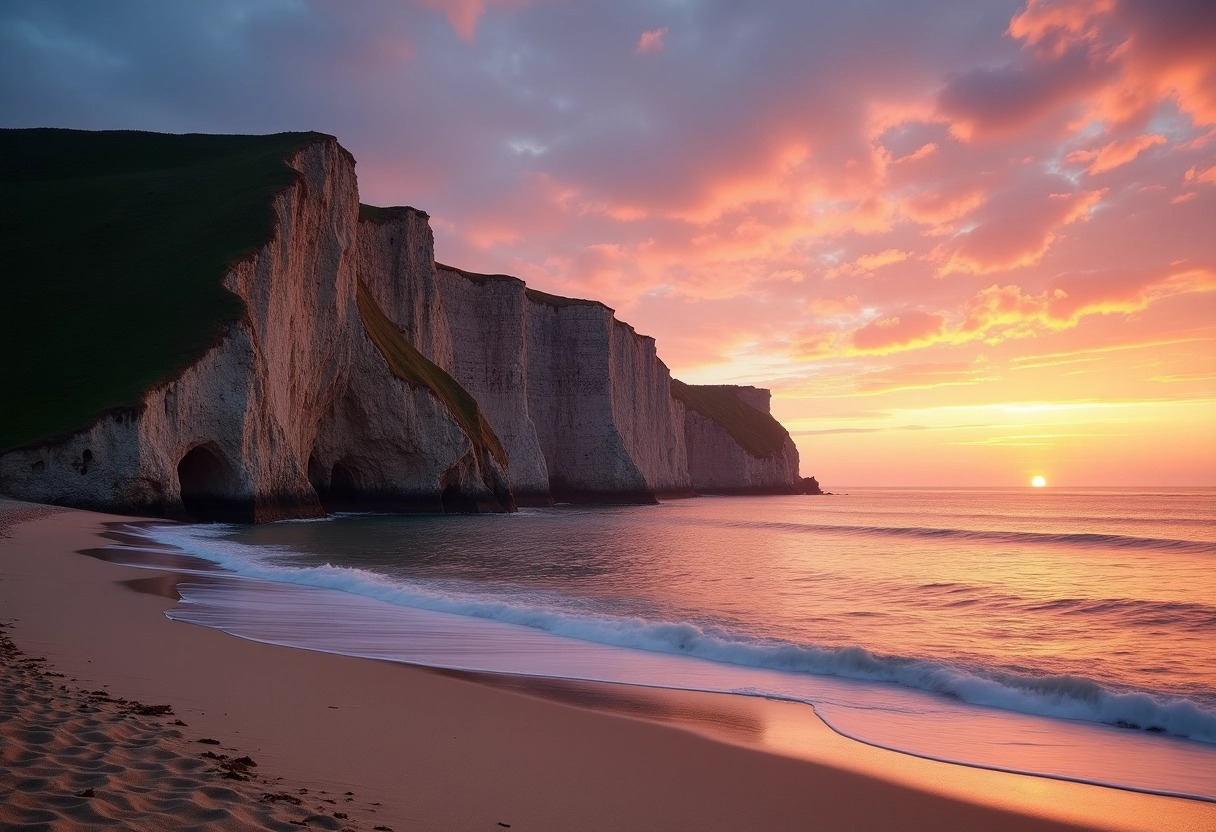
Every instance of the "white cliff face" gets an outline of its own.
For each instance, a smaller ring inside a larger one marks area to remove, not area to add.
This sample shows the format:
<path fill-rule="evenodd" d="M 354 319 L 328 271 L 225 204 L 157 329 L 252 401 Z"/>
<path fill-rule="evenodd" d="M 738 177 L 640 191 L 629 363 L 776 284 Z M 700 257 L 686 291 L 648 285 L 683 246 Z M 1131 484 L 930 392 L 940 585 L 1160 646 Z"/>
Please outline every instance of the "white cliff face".
<path fill-rule="evenodd" d="M 106 417 L 62 442 L 7 453 L 0 457 L 0 480 L 6 493 L 25 499 L 138 514 L 203 517 L 259 522 L 324 514 L 310 475 L 328 488 L 336 465 L 346 460 L 338 474 L 356 473 L 355 487 L 338 491 L 357 497 L 362 477 L 370 501 L 394 498 L 398 503 L 440 508 L 447 488 L 451 507 L 480 509 L 496 507 L 466 437 L 434 396 L 398 381 L 369 343 L 356 306 L 356 264 L 387 272 L 380 287 L 393 285 L 388 275 L 405 260 L 395 253 L 418 238 L 384 241 L 384 252 L 366 244 L 356 257 L 358 197 L 353 158 L 332 139 L 314 141 L 288 161 L 300 174 L 297 182 L 274 198 L 275 236 L 257 252 L 230 267 L 223 284 L 245 301 L 246 315 L 228 327 L 218 344 L 173 380 L 146 393 L 139 408 Z M 426 328 L 423 306 L 410 310 Z M 415 226 L 429 235 L 424 215 Z"/>
<path fill-rule="evenodd" d="M 671 372 L 658 357 L 654 338 L 637 334 L 633 328 L 613 317 L 611 321 L 611 340 L 610 361 L 613 414 L 624 443 L 645 478 L 648 489 L 658 495 L 690 495 L 692 488 L 687 468 L 688 462 L 683 427 L 683 407 L 671 397 Z"/>
<path fill-rule="evenodd" d="M 248 312 L 223 335 L 221 342 L 175 379 L 145 394 L 141 407 L 121 416 L 108 416 L 62 443 L 8 453 L 0 460 L 0 475 L 8 493 L 35 500 L 140 513 L 179 515 L 192 500 L 212 515 L 260 521 L 322 513 L 306 477 L 306 463 L 317 423 L 341 385 L 349 359 L 348 324 L 354 273 L 346 254 L 354 244 L 356 213 L 333 208 L 358 204 L 353 160 L 334 140 L 313 142 L 288 161 L 301 173 L 297 183 L 274 197 L 277 234 L 259 252 L 233 265 L 223 284 L 244 299 Z M 184 465 L 185 483 L 179 479 L 179 463 Z"/>
<path fill-rule="evenodd" d="M 454 363 L 453 345 L 434 257 L 434 240 L 427 213 L 408 207 L 372 210 L 373 217 L 362 219 L 359 224 L 357 254 L 357 275 L 371 291 L 381 309 L 425 356 L 449 372 Z"/>
<path fill-rule="evenodd" d="M 439 295 L 452 344 L 453 358 L 447 369 L 477 400 L 507 454 L 512 488 L 518 505 L 546 505 L 551 503 L 548 469 L 530 413 L 527 392 L 526 308 L 524 282 L 511 277 L 470 275 L 445 266 L 439 266 Z"/>
<path fill-rule="evenodd" d="M 655 353 L 653 340 L 637 335 L 631 328 L 617 321 L 609 308 L 596 302 L 567 300 L 534 293 L 527 295 L 527 391 L 529 408 L 549 470 L 551 491 L 557 500 L 652 501 L 657 494 L 690 491 L 679 413 L 669 394 L 670 374 Z"/>
<path fill-rule="evenodd" d="M 494 493 L 484 484 L 476 448 L 447 409 L 427 390 L 413 386 L 395 377 L 371 338 L 361 328 L 355 335 L 349 383 L 318 428 L 309 463 L 310 482 L 330 510 L 355 509 L 388 511 L 503 510 Z"/>
<path fill-rule="evenodd" d="M 759 456 L 749 451 L 717 422 L 690 406 L 686 408 L 684 424 L 688 458 L 688 468 L 693 487 L 701 493 L 750 493 L 754 494 L 801 493 L 798 450 L 787 433 L 782 437 L 780 446 L 767 455 Z M 730 390 L 742 404 L 756 411 L 756 417 L 769 418 L 770 390 L 752 387 L 717 388 L 719 390 Z"/>
<path fill-rule="evenodd" d="M 322 514 L 325 508 L 460 511 L 500 510 L 557 500 L 636 502 L 700 491 L 796 492 L 798 453 L 786 433 L 779 450 L 756 456 L 711 418 L 673 397 L 671 373 L 658 357 L 653 339 L 639 335 L 602 303 L 554 297 L 529 290 L 516 278 L 470 274 L 435 264 L 428 217 L 410 208 L 360 210 L 353 160 L 333 139 L 319 138 L 288 159 L 299 179 L 273 199 L 276 233 L 263 247 L 230 267 L 223 285 L 244 300 L 246 314 L 221 333 L 215 346 L 175 378 L 145 393 L 139 407 L 105 416 L 66 440 L 0 454 L 0 491 L 24 499 L 137 514 L 261 522 Z M 769 391 L 736 387 L 739 405 L 767 415 Z"/>

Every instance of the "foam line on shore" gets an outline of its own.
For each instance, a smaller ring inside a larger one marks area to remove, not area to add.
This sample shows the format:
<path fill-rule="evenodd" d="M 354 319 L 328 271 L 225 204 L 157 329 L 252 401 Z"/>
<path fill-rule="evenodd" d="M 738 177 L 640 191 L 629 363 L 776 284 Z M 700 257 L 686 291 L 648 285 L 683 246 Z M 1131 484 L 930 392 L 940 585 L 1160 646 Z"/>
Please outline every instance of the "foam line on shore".
<path fill-rule="evenodd" d="M 724 664 L 894 684 L 951 697 L 975 705 L 1061 719 L 1079 720 L 1155 732 L 1207 743 L 1216 743 L 1216 714 L 1185 698 L 1162 699 L 1145 692 L 1113 690 L 1094 680 L 1070 676 L 1036 677 L 908 657 L 882 655 L 860 646 L 837 648 L 740 638 L 732 634 L 712 632 L 690 623 L 586 615 L 576 616 L 531 605 L 414 587 L 359 568 L 331 565 L 291 567 L 265 563 L 260 548 L 218 539 L 225 527 L 144 527 L 143 531 L 156 542 L 171 544 L 243 576 L 352 593 L 395 605 L 475 617 L 528 627 L 579 640 L 658 653 L 688 656 Z"/>

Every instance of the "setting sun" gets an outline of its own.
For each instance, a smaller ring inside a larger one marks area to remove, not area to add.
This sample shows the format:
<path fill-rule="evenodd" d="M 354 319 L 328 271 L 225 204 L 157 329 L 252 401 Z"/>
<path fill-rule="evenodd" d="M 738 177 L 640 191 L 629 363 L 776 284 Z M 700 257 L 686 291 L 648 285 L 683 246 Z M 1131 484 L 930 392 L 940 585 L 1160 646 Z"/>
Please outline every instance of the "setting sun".
<path fill-rule="evenodd" d="M 1031 481 L 1031 485 L 1036 488 L 1041 488 L 1046 486 L 1046 479 L 1042 476 L 1034 476 Z"/>

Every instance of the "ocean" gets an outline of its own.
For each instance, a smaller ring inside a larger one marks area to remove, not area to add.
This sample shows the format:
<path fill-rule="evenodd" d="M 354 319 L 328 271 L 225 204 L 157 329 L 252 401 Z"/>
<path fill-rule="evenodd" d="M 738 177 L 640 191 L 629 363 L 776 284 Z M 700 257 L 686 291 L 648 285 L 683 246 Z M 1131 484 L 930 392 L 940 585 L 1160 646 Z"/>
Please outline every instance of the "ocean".
<path fill-rule="evenodd" d="M 1216 801 L 1216 489 L 859 489 L 824 497 L 704 497 L 644 506 L 559 506 L 504 515 L 352 515 L 258 526 L 168 524 L 137 527 L 140 534 L 222 567 L 178 586 L 182 598 L 168 616 L 274 644 L 447 668 L 732 693 L 808 703 L 829 727 L 853 739 L 925 758 Z"/>

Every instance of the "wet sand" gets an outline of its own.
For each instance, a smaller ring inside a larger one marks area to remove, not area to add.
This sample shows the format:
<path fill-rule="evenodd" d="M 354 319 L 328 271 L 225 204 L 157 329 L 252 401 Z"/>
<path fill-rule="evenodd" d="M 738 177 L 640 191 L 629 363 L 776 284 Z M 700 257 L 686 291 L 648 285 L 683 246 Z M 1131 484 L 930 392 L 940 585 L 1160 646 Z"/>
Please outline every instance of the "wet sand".
<path fill-rule="evenodd" d="M 82 829 L 106 822 L 134 829 L 268 828 L 477 830 L 875 830 L 952 829 L 1019 830 L 1216 830 L 1216 805 L 936 763 L 855 743 L 825 728 L 806 705 L 724 695 L 446 672 L 260 644 L 164 618 L 163 611 L 174 604 L 176 576 L 80 555 L 107 546 L 105 523 L 125 518 L 0 501 L 0 616 L 13 643 L 0 660 L 0 828 L 34 822 L 38 828 Z"/>

